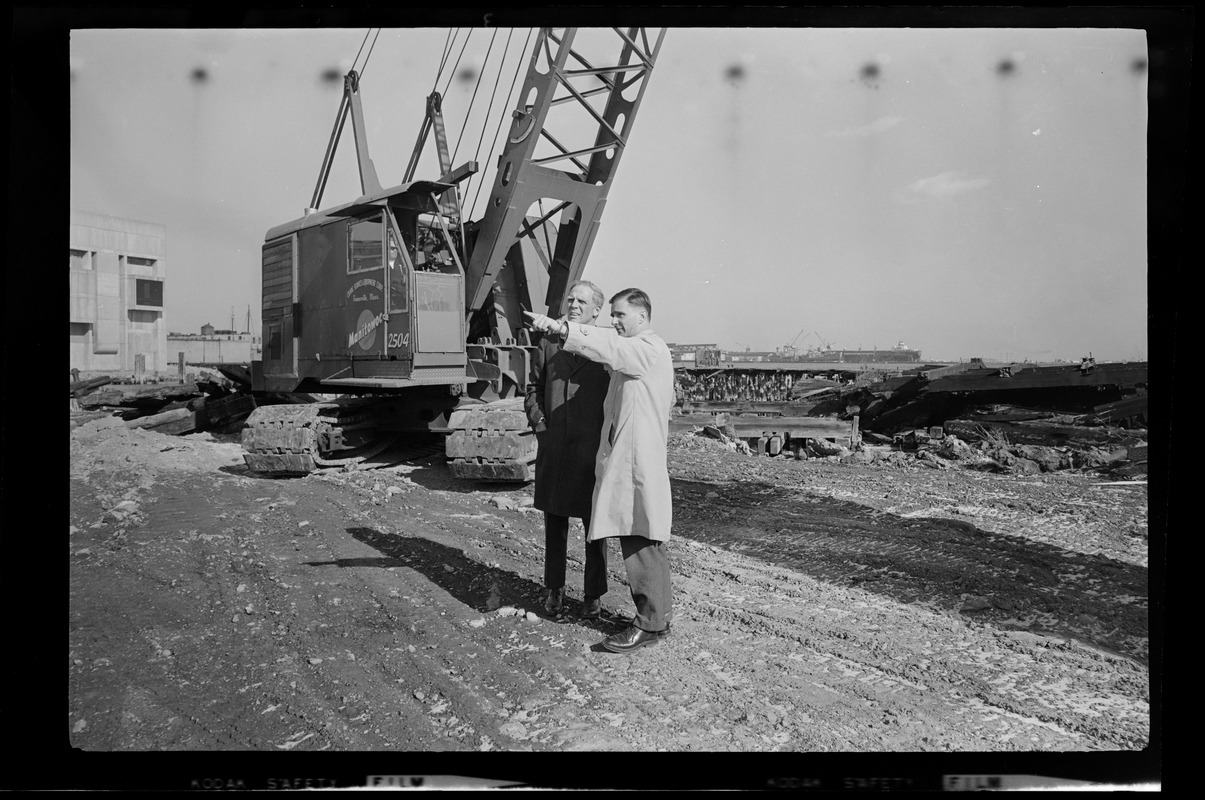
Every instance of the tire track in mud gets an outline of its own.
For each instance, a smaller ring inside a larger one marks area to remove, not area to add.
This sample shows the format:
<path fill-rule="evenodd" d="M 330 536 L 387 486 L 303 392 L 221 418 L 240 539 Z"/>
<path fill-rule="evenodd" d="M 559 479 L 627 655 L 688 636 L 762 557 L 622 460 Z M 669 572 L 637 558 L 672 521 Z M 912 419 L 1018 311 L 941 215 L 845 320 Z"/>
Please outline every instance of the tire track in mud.
<path fill-rule="evenodd" d="M 796 562 L 780 558 L 770 565 L 753 555 L 742 570 L 728 569 L 728 583 L 718 579 L 719 590 L 705 590 L 694 602 L 690 615 L 719 627 L 745 629 L 767 639 L 761 646 L 771 660 L 806 668 L 813 683 L 833 689 L 847 697 L 885 706 L 896 720 L 928 715 L 937 698 L 947 698 L 942 712 L 930 715 L 931 730 L 951 729 L 940 722 L 976 706 L 999 726 L 997 731 L 985 726 L 978 741 L 951 742 L 956 749 L 993 749 L 1019 735 L 1008 723 L 1022 722 L 1032 730 L 1018 748 L 1088 749 L 1101 747 L 1101 741 L 1128 748 L 1143 747 L 1149 736 L 1146 670 L 1129 659 L 1028 632 L 1001 630 L 990 624 L 954 616 L 955 612 L 918 604 L 904 604 L 862 583 L 843 589 L 795 570 Z M 675 555 L 687 580 L 707 582 L 707 566 L 718 546 L 687 541 L 683 556 Z M 752 608 L 746 598 L 761 604 Z"/>
<path fill-rule="evenodd" d="M 900 602 L 928 604 L 946 610 L 959 610 L 968 596 L 982 598 L 975 619 L 1007 629 L 1036 627 L 1068 636 L 1145 662 L 1147 621 L 1147 568 L 1101 556 L 1056 548 L 1021 537 L 985 531 L 963 521 L 934 518 L 906 519 L 854 503 L 761 484 L 716 485 L 675 481 L 675 530 L 695 540 L 717 545 L 771 563 L 788 566 L 814 578 L 838 585 L 863 584 L 868 590 Z"/>

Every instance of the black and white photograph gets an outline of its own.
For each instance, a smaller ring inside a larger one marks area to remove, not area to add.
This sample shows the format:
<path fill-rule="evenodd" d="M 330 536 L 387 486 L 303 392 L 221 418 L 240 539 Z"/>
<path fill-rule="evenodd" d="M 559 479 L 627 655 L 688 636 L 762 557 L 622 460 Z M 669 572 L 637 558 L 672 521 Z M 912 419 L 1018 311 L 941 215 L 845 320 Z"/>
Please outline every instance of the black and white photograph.
<path fill-rule="evenodd" d="M 919 8 L 676 13 L 430 13 L 412 18 L 341 11 L 233 15 L 234 25 L 165 12 L 84 15 L 61 34 L 66 207 L 48 242 L 69 242 L 70 364 L 67 587 L 48 645 L 51 701 L 68 700 L 56 746 L 105 764 L 108 753 L 183 757 L 166 778 L 93 773 L 104 789 L 696 789 L 863 790 L 1160 789 L 1169 360 L 1168 282 L 1181 230 L 1186 150 L 1190 9 L 941 12 Z M 89 778 L 41 778 L 47 788 L 90 788 Z"/>

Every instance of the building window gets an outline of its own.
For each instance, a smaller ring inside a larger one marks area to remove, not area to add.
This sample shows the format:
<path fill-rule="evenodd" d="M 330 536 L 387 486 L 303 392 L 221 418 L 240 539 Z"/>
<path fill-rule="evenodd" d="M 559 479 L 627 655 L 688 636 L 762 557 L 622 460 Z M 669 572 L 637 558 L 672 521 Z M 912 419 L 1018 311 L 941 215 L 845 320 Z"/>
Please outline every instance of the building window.
<path fill-rule="evenodd" d="M 126 257 L 127 264 L 141 266 L 153 266 L 156 264 L 156 260 L 146 258 L 131 256 Z"/>
<path fill-rule="evenodd" d="M 91 254 L 89 251 L 74 249 L 70 249 L 70 269 L 92 269 L 92 264 Z"/>
<path fill-rule="evenodd" d="M 136 296 L 135 305 L 140 306 L 148 306 L 163 307 L 163 281 L 136 279 Z"/>
<path fill-rule="evenodd" d="M 349 226 L 348 243 L 348 272 L 353 273 L 379 269 L 383 266 L 383 226 L 379 217 L 354 223 Z"/>

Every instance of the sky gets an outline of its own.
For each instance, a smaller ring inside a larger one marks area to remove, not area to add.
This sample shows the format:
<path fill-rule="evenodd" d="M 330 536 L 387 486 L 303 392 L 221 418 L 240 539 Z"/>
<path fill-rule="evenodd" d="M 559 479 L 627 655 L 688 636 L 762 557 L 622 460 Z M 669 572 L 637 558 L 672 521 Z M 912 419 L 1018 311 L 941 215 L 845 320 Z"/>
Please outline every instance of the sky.
<path fill-rule="evenodd" d="M 1148 41 L 1143 30 L 1119 28 L 674 28 L 668 30 L 616 175 L 584 275 L 608 293 L 639 286 L 653 298 L 653 328 L 670 343 L 714 343 L 726 349 L 913 347 L 927 360 L 1142 360 L 1147 358 Z M 167 233 L 165 316 L 170 331 L 196 334 L 203 324 L 244 329 L 248 307 L 259 331 L 260 247 L 268 228 L 298 218 L 310 201 L 341 97 L 343 73 L 372 49 L 360 84 L 370 151 L 384 187 L 400 183 L 421 124 L 428 92 L 445 89 L 444 115 L 458 164 L 475 156 L 491 181 L 490 132 L 509 109 L 504 81 L 488 114 L 490 82 L 502 52 L 508 76 L 530 29 L 491 29 L 460 30 L 453 54 L 466 45 L 457 67 L 438 71 L 450 29 L 358 29 L 77 29 L 70 32 L 70 205 L 76 209 L 163 224 Z M 346 203 L 360 194 L 349 124 L 339 147 L 322 205 Z M 418 177 L 437 177 L 430 149 Z"/>

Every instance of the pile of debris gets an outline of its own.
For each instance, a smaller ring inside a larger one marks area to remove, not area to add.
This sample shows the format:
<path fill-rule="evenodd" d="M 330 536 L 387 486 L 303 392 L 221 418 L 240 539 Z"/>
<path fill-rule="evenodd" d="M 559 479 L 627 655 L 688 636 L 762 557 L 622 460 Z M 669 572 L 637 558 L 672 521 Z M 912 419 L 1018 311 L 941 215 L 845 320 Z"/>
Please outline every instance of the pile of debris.
<path fill-rule="evenodd" d="M 1147 363 L 1098 364 L 1089 358 L 1076 365 L 1040 366 L 1021 363 L 988 368 L 980 359 L 954 366 L 923 368 L 897 375 L 868 374 L 851 383 L 800 386 L 789 404 L 708 404 L 716 424 L 698 427 L 695 417 L 681 415 L 678 422 L 696 422 L 695 434 L 712 437 L 750 454 L 794 453 L 795 458 L 919 461 L 941 469 L 956 464 L 975 468 L 1024 474 L 1060 470 L 1099 470 L 1125 478 L 1145 479 L 1147 470 Z M 749 433 L 737 434 L 754 421 L 769 429 L 779 417 L 799 420 L 803 416 L 853 421 L 854 434 L 847 448 L 822 431 L 781 449 L 745 446 Z"/>
<path fill-rule="evenodd" d="M 1146 480 L 1148 468 L 1148 445 L 1143 433 L 1114 429 L 1093 431 L 1091 435 L 1057 440 L 1043 440 L 1035 436 L 1028 442 L 1014 441 L 1006 434 L 966 420 L 956 420 L 927 430 L 919 429 L 887 437 L 872 433 L 863 433 L 865 441 L 905 454 L 905 460 L 914 459 L 926 466 L 942 469 L 958 466 L 1000 473 L 1019 474 L 1036 474 L 1064 470 L 1089 471 L 1131 480 Z"/>
<path fill-rule="evenodd" d="M 83 412 L 76 421 L 83 421 L 101 416 L 120 416 L 129 428 L 141 428 L 171 435 L 181 435 L 201 431 L 236 433 L 257 405 L 250 391 L 249 374 L 237 366 L 218 370 L 201 369 L 197 380 L 175 384 L 158 384 L 134 390 L 116 388 L 109 375 L 71 383 L 71 410 Z"/>
<path fill-rule="evenodd" d="M 932 426 L 963 417 L 968 409 L 984 405 L 1012 405 L 1020 408 L 1020 415 L 1008 420 L 1002 418 L 993 422 L 1006 422 L 1052 416 L 1071 424 L 1115 424 L 1131 427 L 1146 427 L 1148 367 L 1147 362 L 1098 364 L 1089 357 L 1077 365 L 1044 366 L 1017 364 L 988 367 L 978 358 L 964 364 L 928 369 L 878 381 L 857 382 L 839 394 L 847 413 L 860 414 L 862 429 L 889 435 L 902 430 Z"/>

